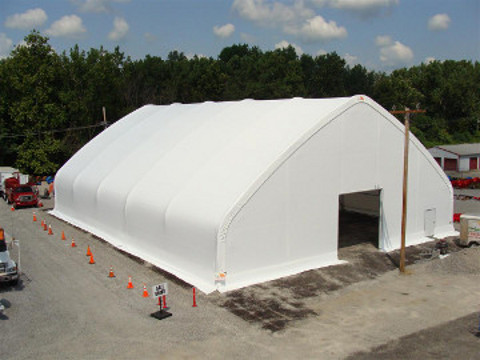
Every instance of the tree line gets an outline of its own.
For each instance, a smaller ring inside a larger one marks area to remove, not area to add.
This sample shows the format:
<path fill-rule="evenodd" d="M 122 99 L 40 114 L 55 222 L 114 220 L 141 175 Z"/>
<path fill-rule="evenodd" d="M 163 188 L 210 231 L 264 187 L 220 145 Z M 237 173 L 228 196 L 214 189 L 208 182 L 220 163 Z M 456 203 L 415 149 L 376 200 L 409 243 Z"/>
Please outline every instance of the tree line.
<path fill-rule="evenodd" d="M 112 123 L 134 110 L 146 104 L 193 103 L 207 101 L 229 101 L 247 98 L 260 99 L 272 99 L 298 97 L 314 98 L 350 96 L 357 94 L 368 95 L 387 109 L 420 106 L 428 112 L 414 116 L 411 131 L 428 147 L 440 144 L 480 141 L 480 63 L 463 60 L 434 61 L 430 63 L 396 70 L 389 74 L 368 70 L 362 65 L 348 66 L 344 59 L 334 52 L 314 57 L 307 54 L 298 56 L 292 47 L 268 51 L 240 43 L 223 49 L 216 59 L 201 57 L 187 58 L 183 52 L 173 51 L 165 58 L 147 55 L 143 59 L 133 60 L 122 53 L 118 47 L 111 52 L 102 47 L 85 51 L 76 46 L 60 55 L 54 51 L 47 38 L 35 30 L 25 37 L 25 43 L 15 48 L 7 58 L 0 60 L 0 164 L 15 166 L 23 172 L 38 175 L 55 173 L 79 148 L 104 129 L 102 111 L 103 106 L 107 109 L 108 122 Z"/>

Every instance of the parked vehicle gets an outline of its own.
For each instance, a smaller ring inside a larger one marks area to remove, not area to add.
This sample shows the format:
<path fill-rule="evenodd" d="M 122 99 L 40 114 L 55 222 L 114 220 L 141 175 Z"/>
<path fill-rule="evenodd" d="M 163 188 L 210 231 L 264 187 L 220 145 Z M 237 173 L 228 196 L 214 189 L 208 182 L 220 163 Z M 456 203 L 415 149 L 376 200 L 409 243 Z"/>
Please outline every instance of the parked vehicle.
<path fill-rule="evenodd" d="M 0 282 L 7 282 L 15 286 L 18 282 L 19 277 L 17 268 L 17 264 L 11 258 L 8 250 L 3 228 L 0 228 Z"/>
<path fill-rule="evenodd" d="M 13 177 L 17 179 L 19 184 L 27 184 L 29 180 L 29 176 L 24 174 L 22 174 L 16 169 L 11 167 L 5 166 L 0 166 L 0 197 L 4 199 L 6 201 L 7 199 L 5 185 L 5 180 L 10 178 Z"/>
<path fill-rule="evenodd" d="M 3 166 L 1 167 L 0 168 L 0 197 L 6 200 L 6 196 L 4 187 L 4 183 L 5 179 L 12 177 L 18 170 L 15 169 L 11 167 L 7 167 Z"/>
<path fill-rule="evenodd" d="M 19 185 L 19 182 L 17 178 L 13 177 L 8 177 L 10 178 L 6 178 L 3 183 L 4 195 L 4 200 L 7 201 L 8 201 L 8 192 L 13 188 Z"/>
<path fill-rule="evenodd" d="M 13 205 L 14 208 L 20 207 L 33 206 L 38 206 L 38 192 L 35 187 L 28 184 L 24 185 L 19 184 L 18 178 L 12 177 L 5 180 L 4 185 L 5 189 L 6 199 L 8 203 Z"/>

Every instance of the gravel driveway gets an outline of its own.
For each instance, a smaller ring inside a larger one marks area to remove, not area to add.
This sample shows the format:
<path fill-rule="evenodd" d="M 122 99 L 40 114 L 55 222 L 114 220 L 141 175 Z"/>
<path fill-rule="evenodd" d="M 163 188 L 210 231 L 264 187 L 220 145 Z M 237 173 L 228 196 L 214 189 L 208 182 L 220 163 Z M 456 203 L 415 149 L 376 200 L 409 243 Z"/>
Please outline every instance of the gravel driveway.
<path fill-rule="evenodd" d="M 192 288 L 187 284 L 115 249 L 101 240 L 50 216 L 47 210 L 53 206 L 53 199 L 44 199 L 44 208 L 35 210 L 38 221 L 33 223 L 33 209 L 23 209 L 13 212 L 0 200 L 0 223 L 6 231 L 20 241 L 22 276 L 17 287 L 0 286 L 0 300 L 7 306 L 0 318 L 0 330 L 2 334 L 1 359 L 8 359 L 220 359 L 310 359 L 351 359 L 460 358 L 471 359 L 480 358 L 480 340 L 476 335 L 480 305 L 480 248 L 460 249 L 443 259 L 429 259 L 434 243 L 410 249 L 409 275 L 400 275 L 395 267 L 396 253 L 385 255 L 366 245 L 341 250 L 349 264 L 301 274 L 225 294 L 197 295 L 198 307 L 192 307 Z M 169 287 L 167 303 L 173 316 L 160 322 L 149 315 L 158 309 L 154 298 L 143 298 L 143 283 L 151 292 L 151 285 L 167 282 Z M 455 203 L 457 213 L 463 208 L 476 209 L 480 202 Z M 42 219 L 53 228 L 54 235 L 49 235 L 39 226 Z M 92 249 L 96 264 L 90 264 L 86 253 L 87 245 Z M 133 279 L 134 289 L 127 290 L 128 276 Z M 108 278 L 110 267 L 114 270 L 116 278 Z M 18 257 L 18 248 L 12 247 L 13 256 Z M 77 244 L 76 248 L 71 247 L 72 236 Z M 62 230 L 68 239 L 61 241 Z M 451 346 L 442 345 L 447 340 Z"/>

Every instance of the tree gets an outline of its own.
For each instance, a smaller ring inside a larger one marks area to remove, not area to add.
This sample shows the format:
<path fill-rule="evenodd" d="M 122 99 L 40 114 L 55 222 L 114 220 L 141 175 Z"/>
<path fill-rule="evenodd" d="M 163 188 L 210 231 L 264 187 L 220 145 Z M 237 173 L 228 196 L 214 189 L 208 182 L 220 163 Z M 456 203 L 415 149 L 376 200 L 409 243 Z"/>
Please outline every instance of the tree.
<path fill-rule="evenodd" d="M 346 72 L 346 61 L 334 52 L 328 54 L 318 56 L 314 59 L 307 55 L 302 56 L 301 63 L 304 75 L 304 79 L 307 96 L 315 98 L 345 96 L 346 94 L 345 84 Z"/>
<path fill-rule="evenodd" d="M 10 84 L 11 100 L 8 111 L 9 119 L 12 123 L 15 134 L 25 134 L 26 136 L 17 148 L 16 165 L 21 171 L 31 174 L 45 174 L 55 172 L 59 165 L 51 159 L 56 159 L 60 141 L 52 131 L 65 125 L 66 115 L 59 97 L 59 89 L 61 85 L 61 70 L 59 57 L 48 43 L 48 38 L 42 36 L 36 31 L 32 31 L 25 39 L 25 44 L 17 47 L 11 52 L 11 58 L 7 61 L 5 70 Z M 37 161 L 38 153 L 44 154 L 42 161 Z"/>
<path fill-rule="evenodd" d="M 10 90 L 10 81 L 8 71 L 10 58 L 0 60 L 0 164 L 14 164 L 16 157 L 16 149 L 19 143 L 20 138 L 11 137 L 15 133 L 13 123 L 10 118 L 10 107 L 13 100 L 11 91 Z"/>
<path fill-rule="evenodd" d="M 428 112 L 413 119 L 412 130 L 426 146 L 442 143 L 479 141 L 480 99 L 480 63 L 468 61 L 437 61 L 408 68 L 398 69 L 389 74 L 369 71 L 361 65 L 350 66 L 335 52 L 315 57 L 305 54 L 298 57 L 293 47 L 264 52 L 257 47 L 239 43 L 223 49 L 217 59 L 194 56 L 188 59 L 183 52 L 171 51 L 165 59 L 148 55 L 143 59 L 133 61 L 122 53 L 118 47 L 109 52 L 102 47 L 85 51 L 76 46 L 59 56 L 48 43 L 48 38 L 33 30 L 25 39 L 25 44 L 14 49 L 9 57 L 0 61 L 0 162 L 18 167 L 24 172 L 42 174 L 54 172 L 75 152 L 103 129 L 102 107 L 106 107 L 109 122 L 114 122 L 126 114 L 146 104 L 162 104 L 236 100 L 248 98 L 263 99 L 285 98 L 298 96 L 318 98 L 367 94 L 387 109 L 408 107 L 413 108 L 419 103 Z"/>
<path fill-rule="evenodd" d="M 305 92 L 302 75 L 302 70 L 295 51 L 293 47 L 289 47 L 264 53 L 258 60 L 257 65 L 258 76 L 249 83 L 253 85 L 251 90 L 253 98 L 260 99 L 272 99 L 285 98 L 299 96 L 303 96 Z"/>
<path fill-rule="evenodd" d="M 124 93 L 125 105 L 128 112 L 136 109 L 146 104 L 163 104 L 163 93 L 165 92 L 166 80 L 168 77 L 165 61 L 159 57 L 147 55 L 144 60 L 130 61 L 125 62 L 124 69 L 125 82 Z"/>
<path fill-rule="evenodd" d="M 258 63 L 263 56 L 263 52 L 259 48 L 255 47 L 250 48 L 248 45 L 235 45 L 223 49 L 219 56 L 220 68 L 223 76 L 221 78 L 224 84 L 223 88 L 224 90 L 222 97 L 223 100 L 238 100 L 248 98 L 254 98 L 254 94 L 258 80 L 259 72 Z"/>
<path fill-rule="evenodd" d="M 359 64 L 358 64 L 351 68 L 347 68 L 345 76 L 345 88 L 347 95 L 352 96 L 358 94 L 364 94 L 372 97 L 374 86 L 374 82 L 375 80 L 373 72 L 369 72 L 366 68 Z"/>

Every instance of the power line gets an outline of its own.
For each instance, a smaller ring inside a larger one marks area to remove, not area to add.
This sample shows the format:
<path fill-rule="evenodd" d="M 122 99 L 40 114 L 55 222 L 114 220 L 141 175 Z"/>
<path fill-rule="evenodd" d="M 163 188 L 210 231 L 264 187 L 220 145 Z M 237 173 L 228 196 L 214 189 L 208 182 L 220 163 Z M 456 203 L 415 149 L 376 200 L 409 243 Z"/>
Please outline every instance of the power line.
<path fill-rule="evenodd" d="M 43 134 L 54 133 L 58 133 L 70 131 L 74 131 L 81 130 L 98 127 L 104 127 L 106 128 L 107 123 L 105 122 L 101 122 L 103 123 L 98 124 L 83 126 L 66 128 L 64 129 L 55 129 L 46 131 L 36 132 L 24 134 L 11 134 L 1 135 L 0 133 L 0 138 L 14 138 L 31 136 Z"/>

